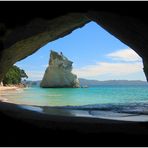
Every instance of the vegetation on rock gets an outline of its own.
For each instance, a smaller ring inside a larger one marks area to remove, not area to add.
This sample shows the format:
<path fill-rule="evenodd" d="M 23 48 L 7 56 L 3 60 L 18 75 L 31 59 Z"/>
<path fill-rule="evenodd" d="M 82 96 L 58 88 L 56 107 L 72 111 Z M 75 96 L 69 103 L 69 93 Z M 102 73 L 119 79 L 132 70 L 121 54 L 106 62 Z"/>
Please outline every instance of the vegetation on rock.
<path fill-rule="evenodd" d="M 19 68 L 20 67 L 14 66 L 12 66 L 6 74 L 3 80 L 3 84 L 5 85 L 12 84 L 17 84 L 21 83 L 22 78 L 28 78 L 28 77 L 24 70 Z"/>

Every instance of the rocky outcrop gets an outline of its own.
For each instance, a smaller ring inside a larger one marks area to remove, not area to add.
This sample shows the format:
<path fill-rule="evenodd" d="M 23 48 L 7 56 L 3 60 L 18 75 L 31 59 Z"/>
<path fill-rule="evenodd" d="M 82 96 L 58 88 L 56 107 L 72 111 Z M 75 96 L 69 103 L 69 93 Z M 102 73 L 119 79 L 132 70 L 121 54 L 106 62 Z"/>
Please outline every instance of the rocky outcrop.
<path fill-rule="evenodd" d="M 148 28 L 147 9 L 142 9 L 141 11 L 137 11 L 139 7 L 143 8 L 141 4 L 136 5 L 132 4 L 132 11 L 131 6 L 124 3 L 120 4 L 112 9 L 111 4 L 112 3 L 108 3 L 108 8 L 106 3 L 102 3 L 96 4 L 87 5 L 83 4 L 83 7 L 78 7 L 78 3 L 72 4 L 70 3 L 65 5 L 65 4 L 58 3 L 58 10 L 53 11 L 52 9 L 49 9 L 49 7 L 53 8 L 57 8 L 57 2 L 53 3 L 41 5 L 34 4 L 33 6 L 28 4 L 18 4 L 16 13 L 10 2 L 9 13 L 1 16 L 0 21 L 0 83 L 4 76 L 11 66 L 18 61 L 23 59 L 32 54 L 46 44 L 59 38 L 67 35 L 77 28 L 81 27 L 90 21 L 94 21 L 100 25 L 110 33 L 126 44 L 139 54 L 143 60 L 144 67 L 144 71 L 148 81 Z M 0 15 L 2 14 L 7 10 L 8 4 L 1 3 Z M 46 8 L 41 11 L 39 7 Z M 126 6 L 126 11 L 124 10 Z"/>
<path fill-rule="evenodd" d="M 23 59 L 37 51 L 39 48 L 50 42 L 66 35 L 70 33 L 77 28 L 81 27 L 90 21 L 83 13 L 68 13 L 70 14 L 61 15 L 57 17 L 48 19 L 38 18 L 33 18 L 33 19 L 18 27 L 9 29 L 7 27 L 3 36 L 3 38 L 1 41 L 1 30 L 5 31 L 4 30 L 4 25 L 0 23 L 0 46 L 1 48 L 1 45 L 3 50 L 0 50 L 0 82 L 1 82 L 4 76 L 11 66 L 18 61 Z"/>
<path fill-rule="evenodd" d="M 148 82 L 148 43 L 147 45 L 148 39 L 148 22 L 146 23 L 145 21 L 141 21 L 140 18 L 136 17 L 132 17 L 129 15 L 124 15 L 122 14 L 120 15 L 116 13 L 104 12 L 89 12 L 88 15 L 89 18 L 97 23 L 121 41 L 133 49 L 143 60 L 143 70 L 145 74 L 147 80 Z"/>
<path fill-rule="evenodd" d="M 76 75 L 71 72 L 72 70 L 72 64 L 73 62 L 69 60 L 61 53 L 59 55 L 57 52 L 53 51 L 51 51 L 50 56 L 49 65 L 46 70 L 43 78 L 41 82 L 40 86 L 46 88 L 59 88 L 64 87 L 75 88 L 79 87 L 79 80 L 78 80 Z"/>

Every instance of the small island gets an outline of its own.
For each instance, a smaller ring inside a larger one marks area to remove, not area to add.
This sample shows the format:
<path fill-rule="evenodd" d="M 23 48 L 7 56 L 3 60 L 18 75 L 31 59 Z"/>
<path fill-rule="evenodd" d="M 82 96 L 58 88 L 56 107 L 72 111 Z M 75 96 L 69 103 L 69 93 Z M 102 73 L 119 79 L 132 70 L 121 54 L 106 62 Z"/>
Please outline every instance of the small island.
<path fill-rule="evenodd" d="M 41 82 L 40 86 L 44 88 L 79 88 L 80 86 L 79 81 L 76 75 L 72 73 L 72 64 L 73 62 L 68 59 L 68 58 L 64 56 L 62 52 L 60 54 L 52 50 L 51 49 L 49 64 L 46 70 L 43 78 Z"/>

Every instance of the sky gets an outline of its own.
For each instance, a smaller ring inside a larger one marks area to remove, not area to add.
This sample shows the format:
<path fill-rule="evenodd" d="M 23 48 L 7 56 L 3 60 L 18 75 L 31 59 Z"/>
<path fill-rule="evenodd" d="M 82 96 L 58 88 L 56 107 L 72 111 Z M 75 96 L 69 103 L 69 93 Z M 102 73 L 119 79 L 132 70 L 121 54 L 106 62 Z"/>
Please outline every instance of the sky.
<path fill-rule="evenodd" d="M 142 59 L 129 47 L 116 38 L 94 22 L 90 22 L 81 28 L 75 30 L 70 34 L 64 37 L 54 41 L 47 44 L 41 48 L 35 53 L 20 61 L 14 64 L 23 69 L 24 69 L 28 76 L 28 80 L 41 80 L 48 65 L 50 52 L 52 50 L 59 52 L 62 51 L 63 55 L 67 57 L 69 60 L 73 61 L 73 73 L 75 74 L 80 78 L 93 79 L 102 81 L 107 80 L 140 80 L 147 81 L 144 74 L 143 69 Z"/>

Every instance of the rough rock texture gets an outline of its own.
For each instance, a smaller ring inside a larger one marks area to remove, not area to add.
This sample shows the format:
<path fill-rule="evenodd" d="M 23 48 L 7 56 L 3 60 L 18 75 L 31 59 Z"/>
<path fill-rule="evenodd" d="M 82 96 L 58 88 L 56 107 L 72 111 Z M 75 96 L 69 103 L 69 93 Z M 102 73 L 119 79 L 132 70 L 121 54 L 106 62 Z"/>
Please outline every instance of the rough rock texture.
<path fill-rule="evenodd" d="M 76 75 L 72 74 L 72 64 L 73 62 L 69 60 L 62 54 L 58 54 L 57 52 L 51 50 L 50 57 L 49 65 L 46 70 L 43 78 L 40 85 L 41 87 L 50 88 L 55 88 L 60 87 L 58 88 L 64 87 L 75 88 L 79 87 L 79 80 L 78 80 Z"/>
<path fill-rule="evenodd" d="M 132 9 L 125 3 L 114 3 L 102 3 L 89 3 L 89 5 L 85 5 L 83 2 L 83 7 L 78 7 L 78 3 L 70 3 L 66 4 L 58 3 L 48 3 L 47 5 L 37 4 L 30 5 L 26 3 L 18 4 L 16 13 L 13 9 L 15 4 L 11 4 L 9 9 L 10 13 L 3 15 L 1 15 L 0 20 L 0 82 L 4 75 L 13 64 L 18 61 L 32 54 L 47 43 L 51 41 L 55 40 L 68 34 L 77 28 L 81 27 L 87 23 L 91 20 L 95 21 L 109 32 L 126 44 L 139 54 L 143 60 L 144 67 L 144 71 L 148 81 L 148 28 L 147 9 L 141 9 L 141 11 L 136 11 L 144 6 L 138 3 L 138 7 L 132 3 Z M 3 14 L 7 8 L 8 4 L 6 3 L 2 5 L 2 2 L 1 5 L 0 14 Z M 59 5 L 58 9 L 53 12 L 52 9 L 49 9 L 50 7 L 57 8 L 57 5 Z M 45 9 L 39 11 L 43 5 Z M 109 8 L 106 7 L 108 4 Z M 111 5 L 115 8 L 110 7 Z"/>
<path fill-rule="evenodd" d="M 103 12 L 89 12 L 88 15 L 88 17 L 92 20 L 96 22 L 121 41 L 130 47 L 143 59 L 143 63 L 144 67 L 143 69 L 146 76 L 148 82 L 148 51 L 147 53 L 148 47 L 148 24 L 145 23 L 135 17 L 133 17 L 125 15 L 120 15 L 115 13 Z"/>
<path fill-rule="evenodd" d="M 101 1 L 77 2 L 67 1 L 31 2 L 7 2 L 1 1 L 0 4 L 0 74 L 0 80 L 11 65 L 20 60 L 30 55 L 48 42 L 66 35 L 76 28 L 84 25 L 90 19 L 95 21 L 109 32 L 133 49 L 143 58 L 144 66 L 144 71 L 148 79 L 148 52 L 147 45 L 148 33 L 145 28 L 148 28 L 148 14 L 147 12 L 148 2 L 116 2 L 118 1 L 111 2 Z M 103 119 L 88 118 L 60 116 L 57 115 L 53 116 L 46 115 L 46 119 L 41 116 L 45 115 L 38 112 L 26 110 L 19 106 L 14 104 L 0 103 L 0 115 L 1 119 L 0 126 L 0 145 L 9 147 L 32 146 L 62 147 L 67 147 L 72 146 L 76 147 L 82 146 L 86 147 L 87 146 L 94 147 L 103 146 L 108 147 L 123 146 L 143 146 L 147 147 L 148 143 L 146 139 L 148 136 L 148 122 L 133 122 L 129 123 L 120 121 L 116 121 L 115 124 L 107 120 L 105 124 Z M 50 23 L 46 26 L 43 22 L 52 22 L 52 20 L 59 20 L 61 16 L 63 20 Z M 46 31 L 47 26 L 49 33 L 52 32 L 51 36 L 44 36 Z M 132 23 L 128 18 L 139 20 L 138 22 Z M 81 15 L 73 16 L 75 15 L 67 15 L 71 13 L 81 13 Z M 33 25 L 29 25 L 32 21 L 37 20 Z M 86 13 L 93 10 L 95 14 Z M 119 17 L 111 17 L 111 13 Z M 45 127 L 38 126 L 33 124 L 39 124 Z M 106 12 L 106 18 L 105 16 L 102 11 Z M 9 43 L 7 39 L 10 34 Z M 12 114 L 15 118 L 8 116 Z M 145 24 L 142 28 L 140 24 Z M 79 133 L 82 129 L 84 133 Z M 88 131 L 94 132 L 89 134 Z M 22 119 L 18 119 L 21 115 Z M 58 142 L 54 142 L 56 138 Z M 103 142 L 105 138 L 107 142 Z M 141 44 L 141 49 L 138 44 Z M 26 119 L 24 122 L 22 118 Z"/>
<path fill-rule="evenodd" d="M 5 48 L 1 51 L 0 58 L 0 81 L 1 81 L 4 75 L 13 64 L 22 59 L 23 59 L 32 54 L 40 48 L 49 42 L 57 39 L 66 35 L 70 33 L 77 28 L 81 27 L 90 21 L 84 14 L 80 13 L 73 13 L 62 16 L 50 20 L 46 20 L 41 18 L 36 18 L 32 20 L 27 24 L 23 26 L 16 28 L 12 30 L 7 30 L 3 38 L 3 48 Z"/>

